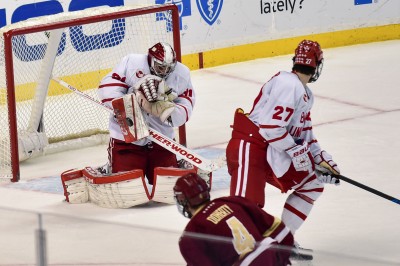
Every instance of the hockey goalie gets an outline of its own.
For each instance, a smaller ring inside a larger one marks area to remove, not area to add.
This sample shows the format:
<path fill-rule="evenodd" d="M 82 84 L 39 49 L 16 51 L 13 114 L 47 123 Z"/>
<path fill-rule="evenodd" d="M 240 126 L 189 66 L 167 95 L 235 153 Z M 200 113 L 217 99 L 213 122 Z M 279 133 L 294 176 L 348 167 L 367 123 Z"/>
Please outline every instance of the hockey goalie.
<path fill-rule="evenodd" d="M 177 157 L 174 153 L 154 142 L 149 137 L 149 127 L 153 128 L 170 138 L 174 139 L 174 128 L 185 124 L 191 116 L 195 102 L 195 93 L 191 82 L 190 71 L 186 66 L 177 61 L 174 49 L 167 43 L 160 42 L 149 48 L 148 54 L 130 54 L 126 56 L 102 80 L 98 90 L 98 94 L 103 103 L 113 108 L 114 114 L 110 116 L 109 123 L 110 139 L 107 151 L 109 159 L 106 169 L 95 170 L 91 168 L 63 173 L 62 178 L 66 200 L 71 203 L 79 203 L 83 201 L 90 201 L 100 206 L 123 208 L 137 205 L 150 200 L 168 203 L 173 203 L 172 187 L 176 179 L 189 171 L 198 171 L 193 166 L 186 169 L 179 168 Z M 210 175 L 205 174 L 206 181 L 211 184 Z M 147 189 L 146 183 L 153 189 Z"/>

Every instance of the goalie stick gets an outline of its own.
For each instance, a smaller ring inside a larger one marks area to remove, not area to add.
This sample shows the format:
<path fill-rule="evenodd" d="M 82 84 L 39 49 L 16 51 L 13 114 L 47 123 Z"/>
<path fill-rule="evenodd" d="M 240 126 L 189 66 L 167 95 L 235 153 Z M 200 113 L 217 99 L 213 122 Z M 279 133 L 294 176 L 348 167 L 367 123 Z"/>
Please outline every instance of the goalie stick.
<path fill-rule="evenodd" d="M 379 191 L 351 179 L 342 175 L 337 175 L 330 173 L 332 176 L 340 180 L 342 180 L 353 185 L 368 191 L 374 194 L 384 198 L 393 202 L 397 204 L 400 204 L 400 200 L 396 198 Z M 318 171 L 322 173 L 326 173 L 326 169 L 318 165 L 316 165 L 317 172 Z"/>
<path fill-rule="evenodd" d="M 176 155 L 177 155 L 186 161 L 199 168 L 206 171 L 211 172 L 220 168 L 224 165 L 224 161 L 213 161 L 205 158 L 195 153 L 186 147 L 178 143 L 159 132 L 149 127 L 149 134 L 148 138 Z M 51 78 L 62 86 L 70 90 L 80 96 L 90 101 L 95 104 L 99 105 L 105 109 L 112 114 L 114 114 L 114 109 L 102 103 L 97 100 L 58 78 Z"/>

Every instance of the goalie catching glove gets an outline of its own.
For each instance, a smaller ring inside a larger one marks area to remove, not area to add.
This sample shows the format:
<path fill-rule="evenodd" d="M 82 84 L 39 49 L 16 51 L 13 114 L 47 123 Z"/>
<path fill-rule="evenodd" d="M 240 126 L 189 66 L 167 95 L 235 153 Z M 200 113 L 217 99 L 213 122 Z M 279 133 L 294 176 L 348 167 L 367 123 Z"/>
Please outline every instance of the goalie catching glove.
<path fill-rule="evenodd" d="M 136 98 L 138 102 L 140 107 L 147 113 L 160 118 L 161 122 L 165 122 L 170 116 L 173 111 L 174 111 L 175 105 L 173 102 L 167 101 L 161 101 L 149 102 L 140 90 L 136 95 Z"/>
<path fill-rule="evenodd" d="M 169 101 L 171 102 L 177 98 L 177 93 L 175 92 L 167 85 L 165 80 L 163 80 L 159 83 L 158 88 L 158 96 L 157 100 L 164 101 Z"/>
<path fill-rule="evenodd" d="M 165 80 L 157 76 L 149 74 L 141 78 L 134 86 L 137 101 L 142 110 L 152 115 L 160 118 L 161 122 L 165 122 L 169 118 L 171 114 L 174 110 L 175 105 L 172 101 L 177 97 L 177 94 L 170 89 Z"/>
<path fill-rule="evenodd" d="M 139 91 L 145 96 L 146 100 L 150 102 L 161 101 L 173 101 L 178 95 L 167 85 L 165 80 L 157 76 L 148 74 L 137 81 L 133 88 L 135 91 Z"/>
<path fill-rule="evenodd" d="M 137 81 L 133 89 L 136 91 L 140 91 L 146 98 L 147 102 L 164 101 L 168 101 L 172 102 L 178 95 L 174 92 L 172 90 L 167 84 L 167 82 L 163 79 L 154 75 L 146 75 Z"/>
<path fill-rule="evenodd" d="M 145 76 L 138 80 L 134 86 L 134 90 L 142 92 L 142 93 L 149 102 L 153 102 L 157 100 L 158 98 L 158 87 L 159 83 L 163 80 L 159 77 L 154 75 L 145 75 Z"/>

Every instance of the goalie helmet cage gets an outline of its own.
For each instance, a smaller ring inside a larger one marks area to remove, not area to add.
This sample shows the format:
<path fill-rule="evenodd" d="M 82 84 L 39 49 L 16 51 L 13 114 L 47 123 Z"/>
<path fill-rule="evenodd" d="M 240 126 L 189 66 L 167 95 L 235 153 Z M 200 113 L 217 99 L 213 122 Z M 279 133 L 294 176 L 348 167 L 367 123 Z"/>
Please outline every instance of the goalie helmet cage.
<path fill-rule="evenodd" d="M 133 7 L 106 7 L 92 8 L 81 11 L 67 12 L 28 20 L 9 25 L 0 29 L 0 124 L 0 180 L 9 179 L 16 183 L 20 178 L 20 162 L 38 155 L 63 151 L 108 142 L 108 124 L 109 114 L 99 107 L 90 103 L 50 79 L 56 76 L 97 99 L 96 89 L 102 78 L 125 56 L 130 53 L 147 53 L 148 49 L 155 43 L 162 41 L 170 43 L 176 51 L 177 60 L 181 61 L 179 21 L 179 11 L 177 6 L 173 4 Z M 185 125 L 179 128 L 179 143 L 186 145 Z"/>

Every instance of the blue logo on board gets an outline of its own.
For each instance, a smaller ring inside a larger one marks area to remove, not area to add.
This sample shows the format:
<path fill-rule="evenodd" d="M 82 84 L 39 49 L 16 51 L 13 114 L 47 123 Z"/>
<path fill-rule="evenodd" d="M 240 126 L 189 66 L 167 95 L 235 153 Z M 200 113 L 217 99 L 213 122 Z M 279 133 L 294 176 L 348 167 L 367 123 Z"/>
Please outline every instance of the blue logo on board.
<path fill-rule="evenodd" d="M 372 4 L 373 2 L 373 0 L 354 0 L 354 5 L 359 5 L 368 4 Z"/>
<path fill-rule="evenodd" d="M 191 16 L 191 1 L 189 0 L 156 0 L 154 4 L 174 4 L 178 7 L 179 17 L 180 30 L 182 30 L 182 17 Z M 166 17 L 165 13 L 161 12 L 156 14 L 156 21 L 165 20 L 167 24 L 167 31 L 171 31 L 172 29 L 171 17 Z"/>
<path fill-rule="evenodd" d="M 196 0 L 197 5 L 201 15 L 204 20 L 210 25 L 212 25 L 217 19 L 220 13 L 222 8 L 223 0 Z"/>

